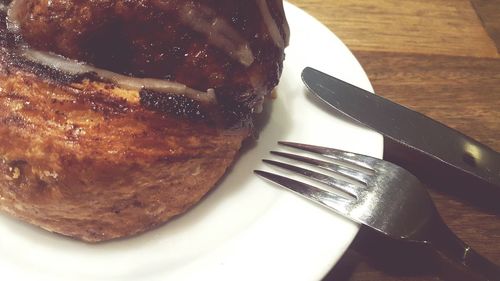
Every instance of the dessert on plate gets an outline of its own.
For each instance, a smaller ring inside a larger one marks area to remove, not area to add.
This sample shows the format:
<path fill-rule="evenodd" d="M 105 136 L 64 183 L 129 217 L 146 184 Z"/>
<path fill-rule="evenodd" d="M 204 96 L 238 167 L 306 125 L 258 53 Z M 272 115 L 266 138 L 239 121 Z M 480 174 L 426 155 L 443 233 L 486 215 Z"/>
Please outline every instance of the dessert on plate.
<path fill-rule="evenodd" d="M 0 210 L 47 230 L 89 242 L 96 242 L 134 235 L 155 227 L 184 212 L 200 200 L 218 181 L 233 162 L 244 140 L 253 134 L 252 119 L 261 109 L 264 99 L 278 83 L 283 68 L 284 50 L 288 43 L 289 32 L 281 0 L 236 1 L 232 0 L 101 0 L 13 0 L 0 3 Z"/>

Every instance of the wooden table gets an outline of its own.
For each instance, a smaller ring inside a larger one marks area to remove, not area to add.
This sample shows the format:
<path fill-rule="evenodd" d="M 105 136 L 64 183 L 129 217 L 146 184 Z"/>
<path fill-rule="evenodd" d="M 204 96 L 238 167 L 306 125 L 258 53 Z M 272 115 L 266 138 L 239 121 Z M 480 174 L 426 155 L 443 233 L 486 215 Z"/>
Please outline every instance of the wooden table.
<path fill-rule="evenodd" d="M 377 93 L 396 102 L 423 113 L 484 143 L 500 152 L 500 0 L 304 0 L 289 0 L 294 4 L 305 10 L 320 20 L 348 45 L 365 69 Z M 324 280 L 346 281 L 377 280 L 419 281 L 436 280 L 444 274 L 432 266 L 422 266 L 425 262 L 406 261 L 380 254 L 374 250 L 376 246 L 370 237 L 361 233 L 342 259 Z M 431 189 L 432 196 L 440 212 L 452 230 L 472 247 L 500 265 L 500 218 L 498 212 L 486 210 L 457 198 Z"/>

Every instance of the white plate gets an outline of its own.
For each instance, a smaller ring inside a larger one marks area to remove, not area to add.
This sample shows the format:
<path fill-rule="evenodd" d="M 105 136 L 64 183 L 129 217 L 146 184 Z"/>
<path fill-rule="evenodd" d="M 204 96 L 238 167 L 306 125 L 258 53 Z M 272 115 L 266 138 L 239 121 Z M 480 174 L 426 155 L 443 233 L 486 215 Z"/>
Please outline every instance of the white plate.
<path fill-rule="evenodd" d="M 89 245 L 46 232 L 8 217 L 0 216 L 0 271 L 4 280 L 74 280 L 115 280 L 119 281 L 138 280 L 319 280 L 327 273 L 345 251 L 358 231 L 358 226 L 334 214 L 269 184 L 253 175 L 252 169 L 269 169 L 261 164 L 260 159 L 269 156 L 267 151 L 276 148 L 276 140 L 298 141 L 346 149 L 380 157 L 382 153 L 382 137 L 375 133 L 352 125 L 332 115 L 322 106 L 309 99 L 300 78 L 300 72 L 307 64 L 371 91 L 369 80 L 355 58 L 339 39 L 320 23 L 299 9 L 287 3 L 286 10 L 292 33 L 291 42 L 287 52 L 284 74 L 278 89 L 278 99 L 272 103 L 271 115 L 265 124 L 257 144 L 246 150 L 223 182 L 198 205 L 186 214 L 160 228 L 135 238 L 96 245 Z"/>

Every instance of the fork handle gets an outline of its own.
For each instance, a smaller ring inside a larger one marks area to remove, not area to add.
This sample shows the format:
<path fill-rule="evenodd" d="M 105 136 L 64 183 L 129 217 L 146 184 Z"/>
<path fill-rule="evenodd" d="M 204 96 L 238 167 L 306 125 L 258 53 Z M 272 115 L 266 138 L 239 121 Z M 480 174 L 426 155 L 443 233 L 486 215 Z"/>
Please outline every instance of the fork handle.
<path fill-rule="evenodd" d="M 434 229 L 434 236 L 431 243 L 435 250 L 440 256 L 449 260 L 455 265 L 457 265 L 464 273 L 468 273 L 472 275 L 471 278 L 480 281 L 500 281 L 500 267 L 478 253 L 456 236 L 444 223 L 437 223 Z"/>

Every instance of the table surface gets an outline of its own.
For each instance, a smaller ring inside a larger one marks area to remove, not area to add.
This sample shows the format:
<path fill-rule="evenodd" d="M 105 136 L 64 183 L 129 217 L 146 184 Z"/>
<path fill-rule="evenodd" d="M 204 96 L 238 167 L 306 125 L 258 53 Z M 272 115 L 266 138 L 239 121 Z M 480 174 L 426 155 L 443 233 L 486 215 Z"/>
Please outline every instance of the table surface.
<path fill-rule="evenodd" d="M 326 25 L 351 49 L 366 71 L 377 94 L 429 116 L 482 142 L 500 152 L 500 16 L 500 0 L 344 0 L 340 1 L 326 0 L 289 0 L 294 4 L 308 12 Z M 416 280 L 423 281 L 444 279 L 442 272 L 431 266 L 421 266 L 422 261 L 401 261 L 396 254 L 380 254 L 371 236 L 360 233 L 345 255 L 325 279 L 325 281 L 397 280 L 402 281 Z M 500 217 L 498 212 L 487 210 L 456 197 L 431 189 L 431 194 L 442 216 L 452 230 L 469 245 L 493 261 L 500 265 Z"/>

